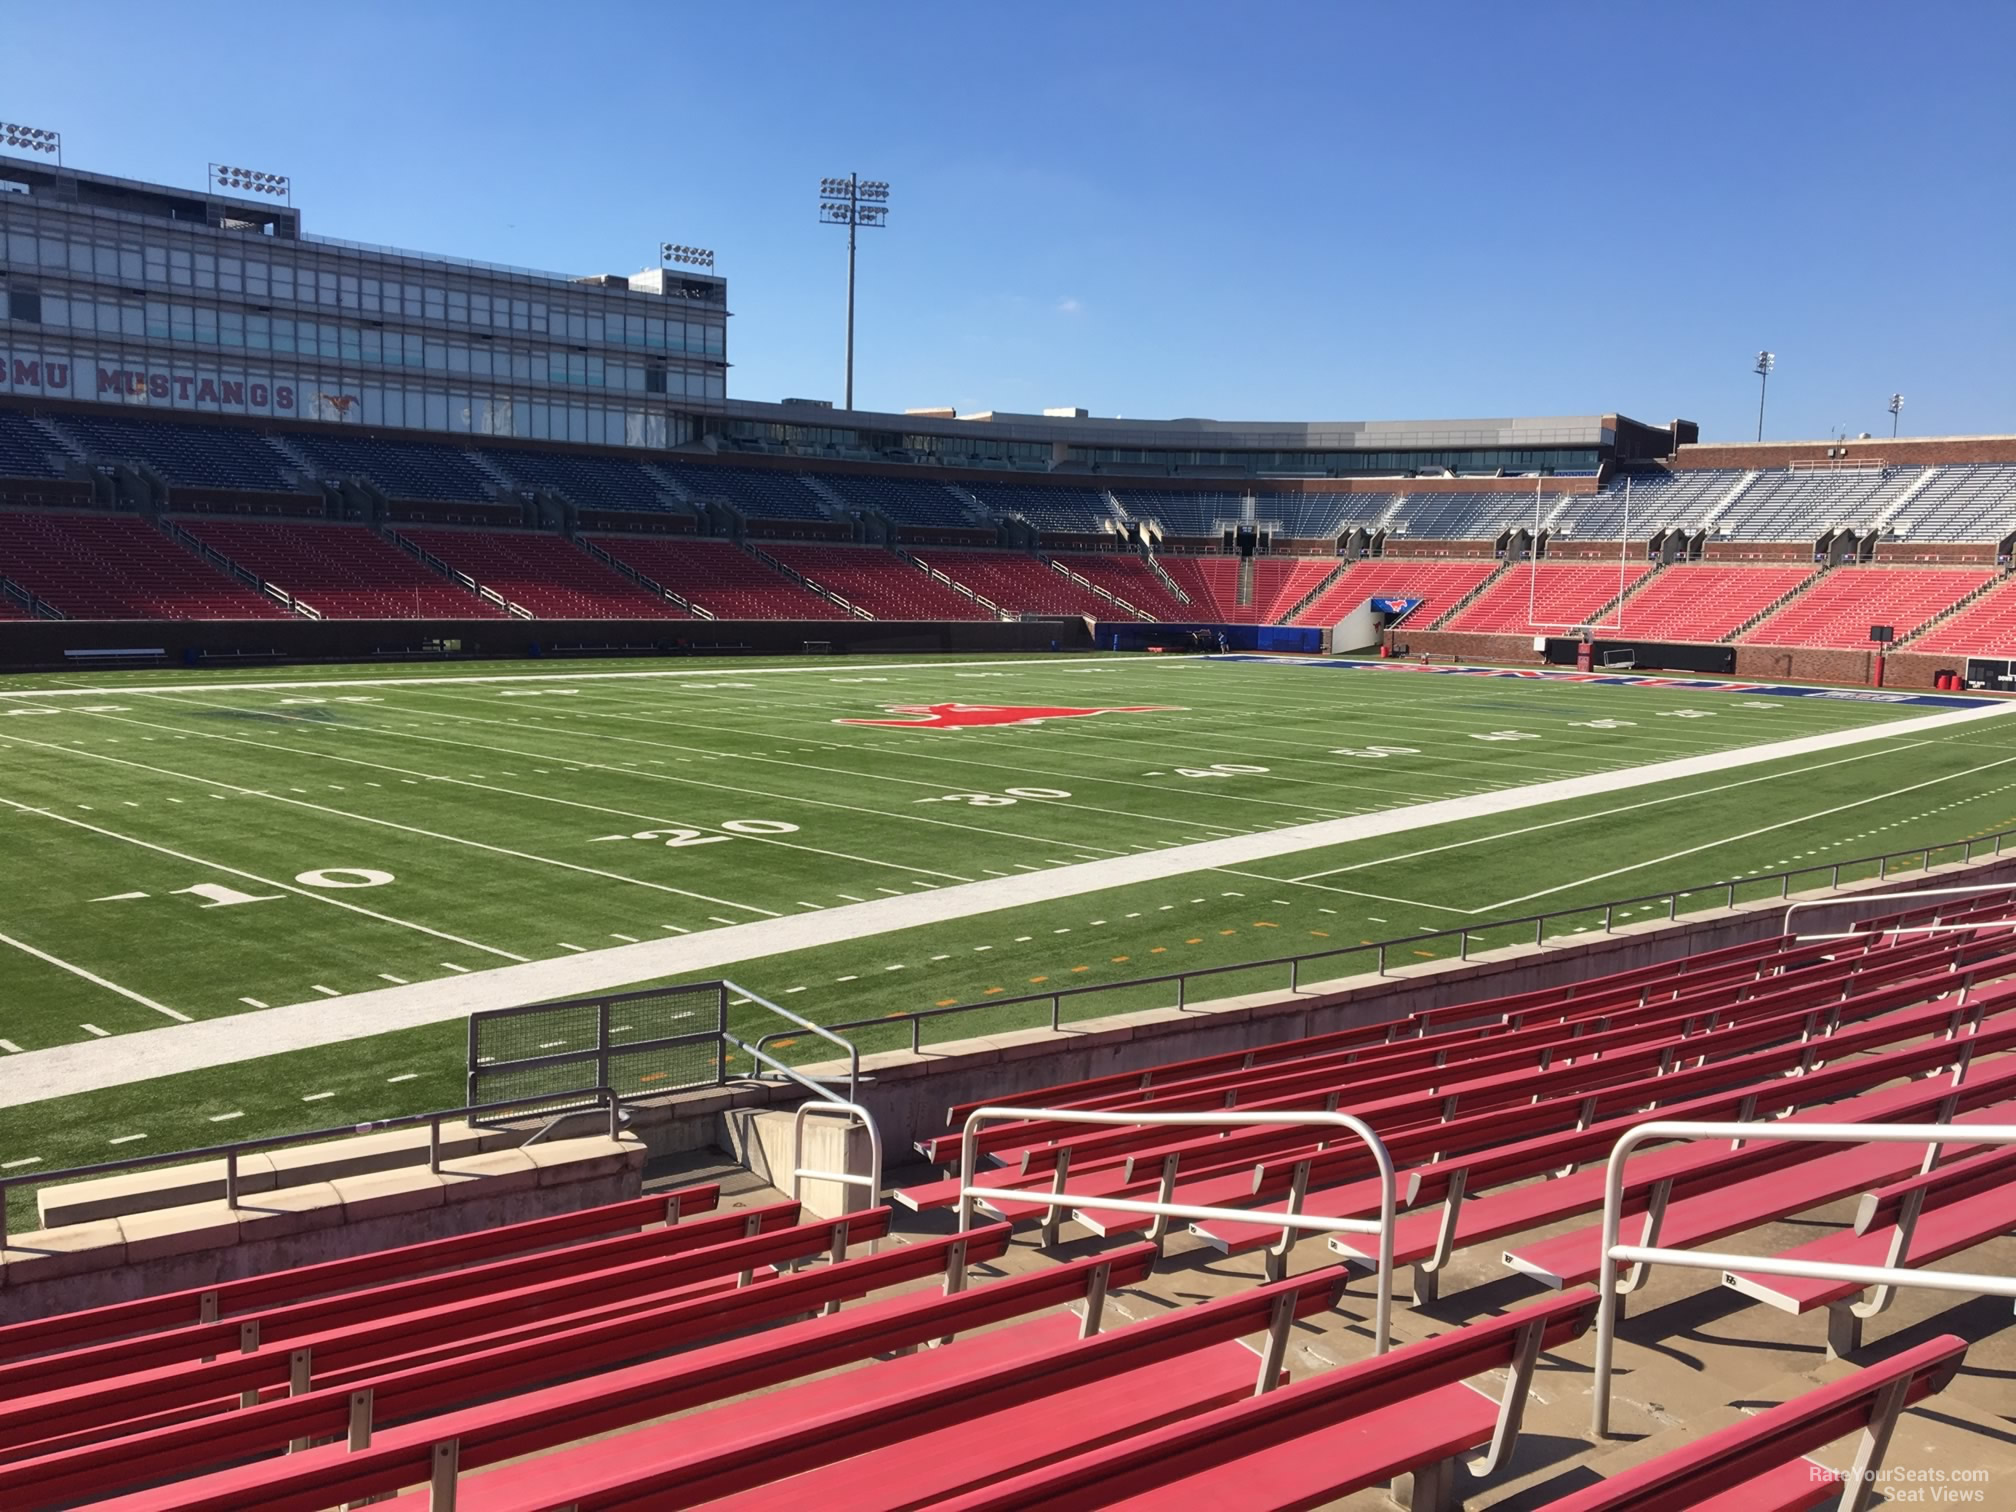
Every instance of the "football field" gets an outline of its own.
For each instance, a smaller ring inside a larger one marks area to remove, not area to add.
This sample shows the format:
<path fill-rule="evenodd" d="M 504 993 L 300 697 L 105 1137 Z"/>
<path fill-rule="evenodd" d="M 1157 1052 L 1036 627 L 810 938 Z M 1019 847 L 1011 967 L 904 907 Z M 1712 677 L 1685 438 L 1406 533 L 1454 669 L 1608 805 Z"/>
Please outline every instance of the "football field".
<path fill-rule="evenodd" d="M 1957 841 L 2016 827 L 2016 731 L 1995 705 L 1960 698 L 1624 679 L 1586 681 L 1261 658 L 1041 657 L 677 661 L 85 674 L 0 680 L 0 1175 L 460 1104 L 468 1010 L 723 974 L 825 1023 L 1446 931 L 1570 906 Z M 1007 1008 L 962 1020 L 960 1034 L 1044 1016 Z M 1447 939 L 1396 948 L 1396 960 L 1455 953 Z"/>

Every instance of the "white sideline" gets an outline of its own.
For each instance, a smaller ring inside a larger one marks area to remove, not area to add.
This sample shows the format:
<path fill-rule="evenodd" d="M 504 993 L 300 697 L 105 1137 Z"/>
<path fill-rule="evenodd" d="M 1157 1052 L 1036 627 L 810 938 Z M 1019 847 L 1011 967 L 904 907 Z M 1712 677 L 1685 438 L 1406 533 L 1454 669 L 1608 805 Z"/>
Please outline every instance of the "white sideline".
<path fill-rule="evenodd" d="M 706 931 L 327 999 L 321 998 L 146 1032 L 145 1050 L 137 1056 L 127 1035 L 9 1056 L 0 1101 L 4 1108 L 461 1018 L 470 1011 L 588 994 L 661 979 L 705 976 L 735 963 L 1190 873 L 1269 860 L 1280 856 L 1874 742 L 1918 736 L 2016 713 L 2016 702 L 1998 704 L 1580 776 L 938 889 Z"/>
<path fill-rule="evenodd" d="M 342 688 L 380 688 L 513 682 L 590 682 L 594 681 L 740 677 L 763 675 L 814 674 L 871 670 L 944 670 L 958 664 L 950 658 L 940 661 L 913 663 L 874 661 L 815 662 L 779 667 L 747 667 L 723 659 L 708 667 L 598 672 L 555 672 L 533 671 L 488 674 L 416 675 L 401 677 L 230 682 L 160 683 L 127 682 L 93 686 L 0 690 L 0 699 L 126 696 L 165 692 L 266 691 L 308 692 Z M 995 666 L 1079 667 L 1087 663 L 1126 662 L 1139 666 L 1143 658 L 1127 655 L 1074 654 L 1067 664 L 1056 655 L 1001 659 Z M 1201 658 L 1179 655 L 1156 659 L 1155 665 L 1169 665 Z"/>

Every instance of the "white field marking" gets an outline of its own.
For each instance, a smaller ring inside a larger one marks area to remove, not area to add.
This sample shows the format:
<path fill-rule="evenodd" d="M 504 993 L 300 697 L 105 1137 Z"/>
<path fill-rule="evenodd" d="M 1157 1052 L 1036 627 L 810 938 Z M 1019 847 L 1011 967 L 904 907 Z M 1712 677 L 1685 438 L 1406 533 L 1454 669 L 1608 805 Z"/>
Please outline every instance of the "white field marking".
<path fill-rule="evenodd" d="M 2016 762 L 2016 755 L 1903 787 L 1887 789 L 1882 793 L 1768 825 L 1594 875 L 1468 911 L 1474 913 L 1492 911 L 1633 871 L 1735 843 L 1779 830 L 1811 822 L 1879 802 L 1887 803 L 1896 797 Z M 1783 859 L 1776 864 L 1782 867 L 1789 865 L 1791 859 L 1801 859 L 1816 853 L 1808 852 L 1799 857 Z"/>
<path fill-rule="evenodd" d="M 409 980 L 390 973 L 378 973 L 380 979 L 398 985 L 404 985 Z"/>
<path fill-rule="evenodd" d="M 1201 715 L 1186 724 L 1186 735 L 1234 742 L 1262 739 L 1287 748 L 1283 757 L 1311 763 L 1322 775 L 1308 777 L 1276 772 L 1277 780 L 1321 789 L 1327 802 L 1335 806 L 1338 775 L 1334 763 L 1323 761 L 1322 750 L 1335 735 L 1312 729 L 1305 736 L 1256 736 L 1247 721 L 1263 713 L 1274 727 L 1299 728 L 1283 717 L 1297 712 L 1334 718 L 1337 711 L 1334 705 L 1281 706 L 1255 704 L 1240 711 L 1211 715 Z M 1158 785 L 1086 770 L 1068 771 L 977 759 L 971 753 L 981 748 L 973 745 L 930 750 L 915 742 L 898 746 L 882 740 L 855 740 L 834 749 L 852 752 L 899 752 L 907 759 L 934 760 L 1012 772 L 1025 778 L 1044 776 L 1163 791 Z M 1450 746 L 1430 752 L 1431 761 L 1490 765 L 1496 770 L 1511 768 L 1561 775 L 1586 769 L 1473 755 Z M 1127 746 L 1150 745 L 1159 753 L 1162 745 L 1148 736 L 1130 736 L 1112 727 L 1095 734 L 1073 726 L 1057 726 L 1054 733 L 1069 729 L 1106 743 Z M 1307 808 L 1307 801 L 1260 797 L 1248 794 L 1213 794 L 1217 800 L 1259 804 L 1274 808 Z M 1383 787 L 1354 770 L 1351 789 L 1412 797 L 1405 787 Z M 593 717 L 619 719 L 650 724 L 674 724 L 642 715 L 597 711 Z M 748 736 L 749 729 L 697 726 L 681 720 L 676 726 L 738 737 Z M 1422 718 L 1463 726 L 1470 722 L 1431 710 Z M 742 707 L 736 712 L 754 721 L 773 717 L 765 709 Z M 844 702 L 808 700 L 821 709 L 849 710 L 855 706 Z M 1700 743 L 1720 749 L 1727 741 L 1704 741 Z M 860 776 L 849 769 L 815 768 Z M 1381 710 L 1390 709 L 1391 699 L 1381 699 Z M 1326 809 L 1326 817 L 1337 817 L 1337 808 Z"/>
<path fill-rule="evenodd" d="M 208 1121 L 218 1123 L 235 1120 L 244 1117 L 242 1109 L 221 1114 L 209 1116 Z"/>
<path fill-rule="evenodd" d="M 158 692 L 269 691 L 290 692 L 345 688 L 403 688 L 432 684 L 487 684 L 517 682 L 584 682 L 663 679 L 720 678 L 721 672 L 690 669 L 583 673 L 519 672 L 497 674 L 250 682 L 203 682 L 188 684 L 159 684 L 91 685 L 0 693 L 2 699 L 76 696 L 122 696 Z M 810 666 L 737 668 L 737 675 L 827 674 L 837 671 L 944 671 L 958 665 L 959 657 L 942 661 L 918 663 L 845 663 Z M 1181 656 L 1158 657 L 1147 663 L 1135 656 L 1087 657 L 1092 661 L 1168 666 L 1188 659 Z M 1057 667 L 1054 657 L 1005 660 L 1002 665 Z"/>
<path fill-rule="evenodd" d="M 0 1050 L 10 1054 L 20 1054 L 24 1053 L 19 1046 L 10 1040 L 0 1039 Z"/>
<path fill-rule="evenodd" d="M 464 974 L 468 973 L 470 969 L 455 963 L 445 961 L 438 964 L 448 970 L 460 974 Z"/>
<path fill-rule="evenodd" d="M 566 942 L 558 942 L 559 948 L 570 952 L 581 953 L 587 953 L 586 948 Z"/>
<path fill-rule="evenodd" d="M 1279 880 L 1300 883 L 1470 847 L 1677 802 L 1682 802 L 1788 777 L 1796 777 L 1890 753 L 1882 749 L 1836 760 L 1675 794 L 1448 843 Z M 1735 764 L 1747 765 L 1765 758 L 1751 757 Z M 1757 748 L 1745 748 L 1731 756 L 1747 756 L 1747 752 Z M 1826 737 L 1803 737 L 1810 740 Z"/>
<path fill-rule="evenodd" d="M 256 1009 L 266 1009 L 269 1005 L 263 1001 L 250 997 L 241 997 L 237 1000 L 246 1005 Z"/>
<path fill-rule="evenodd" d="M 13 1169 L 41 1163 L 41 1157 L 29 1156 L 0 1162 L 0 1169 Z"/>
<path fill-rule="evenodd" d="M 1356 897 L 1414 908 L 1432 909 L 1450 913 L 1467 914 L 1476 911 L 1442 904 L 1372 892 L 1326 883 L 1307 881 L 1297 878 L 1283 879 L 1235 868 L 1221 868 L 1227 874 L 1258 881 L 1277 882 L 1286 881 L 1294 885 L 1329 893 Z"/>
<path fill-rule="evenodd" d="M 343 763 L 391 773 L 402 773 L 402 782 L 413 782 L 419 779 L 434 781 L 541 802 L 666 825 L 677 823 L 704 829 L 711 833 L 721 833 L 718 827 L 687 820 L 673 820 L 653 815 L 565 798 L 555 795 L 527 792 L 484 782 L 475 782 L 335 753 L 320 751 L 204 731 L 198 733 L 203 738 Z M 851 854 L 762 834 L 740 835 L 740 837 L 795 850 L 821 855 L 855 864 L 880 866 L 961 881 L 970 880 L 956 874 Z M 126 721 L 164 730 L 173 728 L 140 720 Z M 469 742 L 445 742 L 462 745 Z M 487 750 L 495 748 L 479 746 Z"/>
<path fill-rule="evenodd" d="M 43 817 L 210 870 L 246 879 L 261 885 L 280 887 L 283 891 L 399 927 L 410 929 L 514 962 L 526 962 L 526 957 L 385 914 L 318 891 L 276 881 L 247 871 L 110 830 L 48 810 L 0 797 L 0 804 L 10 809 Z"/>
<path fill-rule="evenodd" d="M 110 1032 L 98 1026 L 88 1023 L 82 1023 L 79 1027 L 92 1036 L 100 1038 L 109 1037 Z"/>
<path fill-rule="evenodd" d="M 306 1095 L 300 1099 L 305 1102 L 310 1102 L 332 1098 L 336 1095 L 334 1091 L 325 1091 Z"/>
<path fill-rule="evenodd" d="M 623 765 L 582 760 L 579 766 L 590 770 L 614 772 L 627 777 L 668 782 L 682 786 L 712 789 L 771 801 L 871 815 L 876 818 L 952 828 L 988 836 L 992 840 L 1014 840 L 1054 847 L 1057 840 L 928 816 L 742 786 L 668 773 L 644 772 Z M 412 734 L 402 738 L 436 744 L 467 747 L 495 753 L 539 759 L 535 753 L 470 741 L 457 741 L 444 736 Z M 463 723 L 500 724 L 523 730 L 509 721 L 488 720 L 443 711 L 437 717 Z M 597 741 L 642 744 L 665 749 L 669 743 L 615 735 L 596 735 Z M 849 777 L 859 780 L 864 774 L 842 770 Z M 925 786 L 938 786 L 913 779 L 901 779 Z M 1086 847 L 1114 854 L 1110 847 Z M 848 858 L 867 863 L 871 858 Z"/>
<path fill-rule="evenodd" d="M 214 778 L 155 767 L 97 753 L 85 753 L 96 759 L 169 777 L 220 787 L 245 797 L 265 797 L 274 802 L 452 844 L 703 901 L 711 902 L 766 917 L 777 917 L 773 911 L 685 889 L 471 839 L 406 825 L 398 822 L 259 791 Z"/>
<path fill-rule="evenodd" d="M 328 997 L 337 997 L 342 995 L 336 990 L 320 984 L 312 984 L 310 990 Z"/>
<path fill-rule="evenodd" d="M 919 747 L 897 748 L 878 743 L 860 742 L 829 748 L 843 753 L 882 752 L 900 748 L 904 758 L 1006 772 L 1023 779 L 1050 777 L 1158 792 L 1166 791 L 1155 784 L 1081 770 L 1063 771 L 1021 763 L 978 759 L 976 745 L 932 750 Z M 911 778 L 841 766 L 793 762 L 752 754 L 741 759 L 827 773 L 857 780 L 893 782 L 911 786 L 942 787 L 938 779 Z M 750 730 L 657 719 L 645 715 L 598 709 L 590 711 L 593 717 L 740 737 L 749 736 Z M 1023 800 L 1132 819 L 1148 817 L 1128 810 L 1111 809 L 1077 800 Z M 1307 804 L 1234 793 L 1214 794 L 1214 798 L 1275 808 L 1307 808 Z M 700 749 L 663 740 L 639 741 L 658 748 L 685 750 Z M 852 706 L 830 702 L 825 708 L 844 709 Z M 765 718 L 761 711 L 749 711 L 749 718 Z M 1229 833 L 1230 826 L 1206 826 Z"/>
<path fill-rule="evenodd" d="M 178 1022 L 187 1023 L 192 1021 L 190 1016 L 124 987 L 73 963 L 64 960 L 4 934 L 0 934 L 0 944 L 4 944 L 152 1010 Z M 72 823 L 82 822 L 65 820 Z"/>
<path fill-rule="evenodd" d="M 638 937 L 611 931 L 609 937 L 627 943 L 638 943 Z"/>
<path fill-rule="evenodd" d="M 111 1086 L 465 1017 L 473 1009 L 573 997 L 660 979 L 693 978 L 731 964 L 1034 905 L 1458 821 L 1526 811 L 1536 804 L 1577 799 L 1830 750 L 1905 738 L 2016 713 L 2016 705 L 1991 705 L 1609 772 L 1281 830 L 891 898 L 580 955 L 526 962 L 472 974 L 365 991 L 343 999 L 339 1013 L 317 1000 L 185 1025 L 152 1034 L 144 1066 L 137 1069 L 121 1040 L 75 1042 L 25 1054 L 9 1062 L 9 1075 L 0 1081 L 0 1107 L 16 1106 Z"/>
<path fill-rule="evenodd" d="M 143 1133 L 124 1135 L 111 1138 L 108 1143 L 114 1145 L 118 1145 L 146 1139 L 147 1135 Z"/>
<path fill-rule="evenodd" d="M 404 1082 L 418 1078 L 418 1073 L 405 1073 L 387 1077 L 388 1084 Z"/>

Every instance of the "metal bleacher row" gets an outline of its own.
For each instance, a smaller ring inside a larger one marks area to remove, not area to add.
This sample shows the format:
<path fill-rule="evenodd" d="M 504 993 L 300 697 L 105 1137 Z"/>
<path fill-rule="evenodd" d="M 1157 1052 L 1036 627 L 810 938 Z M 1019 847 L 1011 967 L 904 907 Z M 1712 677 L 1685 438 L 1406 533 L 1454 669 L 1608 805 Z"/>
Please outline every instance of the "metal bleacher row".
<path fill-rule="evenodd" d="M 889 1204 L 815 1220 L 794 1200 L 725 1207 L 715 1184 L 0 1325 L 0 1506 L 302 1509 L 361 1504 L 531 1512 L 554 1508 L 1093 1508 L 1313 1506 L 1396 1481 L 1419 1512 L 1455 1506 L 1462 1483 L 1524 1475 L 1518 1505 L 1568 1512 L 1748 1512 L 1868 1503 L 1899 1414 L 1939 1391 L 1996 1401 L 1997 1369 L 1970 1370 L 1968 1349 L 2008 1342 L 2007 1309 L 1959 1311 L 1864 1341 L 1896 1292 L 1828 1276 L 1697 1272 L 1731 1309 L 1830 1314 L 1829 1344 L 1856 1367 L 1783 1378 L 1783 1347 L 1735 1348 L 1725 1310 L 1707 1390 L 1758 1412 L 1710 1429 L 1689 1420 L 1622 1445 L 1582 1425 L 1590 1326 L 1619 1328 L 1633 1380 L 1667 1366 L 1694 1377 L 1705 1342 L 1657 1309 L 1618 1323 L 1587 1285 L 1601 1266 L 1602 1162 L 1623 1134 L 1651 1119 L 1740 1119 L 1758 1139 L 1656 1142 L 1624 1169 L 1621 1209 L 1645 1244 L 1683 1251 L 1854 1201 L 1851 1219 L 1807 1220 L 1775 1258 L 1919 1269 L 1999 1243 L 2016 1227 L 2016 1146 L 1981 1143 L 2016 1117 L 2016 933 L 2008 892 L 1922 902 L 1842 938 L 1774 937 L 1556 987 L 1422 1011 L 1394 1020 L 1015 1092 L 1010 1109 L 963 1102 L 919 1152 L 960 1175 L 906 1186 Z M 1360 1233 L 1286 1241 L 1282 1222 L 1377 1217 L 1385 1162 L 1402 1198 L 1387 1268 L 1413 1266 L 1422 1314 L 1364 1328 L 1356 1280 L 1383 1247 Z M 1559 1296 L 1437 1295 L 1454 1255 L 1488 1245 L 1514 1281 Z M 1320 1107 L 1360 1118 L 1373 1138 L 1266 1120 Z M 1208 1129 L 1132 1120 L 1190 1112 L 1255 1115 L 1248 1127 Z M 1937 1145 L 1855 1139 L 1903 1124 L 1951 1129 Z M 1945 1417 L 1991 1443 L 1993 1412 L 1960 1402 Z M 1809 1124 L 1848 1131 L 1826 1145 L 1770 1137 Z M 1522 1429 L 1544 1435 L 1540 1469 L 1516 1453 Z M 1804 1457 L 1848 1453 L 1847 1475 Z M 1176 1230 L 1184 1205 L 1214 1212 Z"/>

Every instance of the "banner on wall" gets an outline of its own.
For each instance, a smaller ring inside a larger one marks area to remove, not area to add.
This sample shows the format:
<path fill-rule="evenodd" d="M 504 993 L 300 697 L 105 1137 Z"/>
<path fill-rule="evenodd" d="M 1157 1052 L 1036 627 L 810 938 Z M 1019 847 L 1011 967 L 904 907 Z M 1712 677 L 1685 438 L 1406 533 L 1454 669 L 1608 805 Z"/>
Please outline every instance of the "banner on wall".
<path fill-rule="evenodd" d="M 291 416 L 336 422 L 361 420 L 359 395 L 334 386 L 271 373 L 176 363 L 166 365 L 122 354 L 101 358 L 87 351 L 57 352 L 0 346 L 0 393 L 225 413 Z"/>

